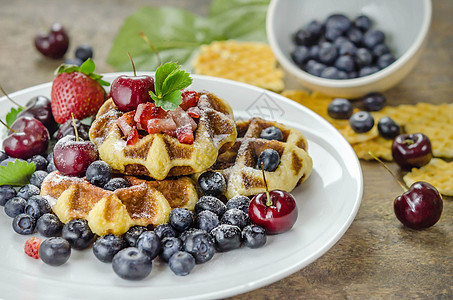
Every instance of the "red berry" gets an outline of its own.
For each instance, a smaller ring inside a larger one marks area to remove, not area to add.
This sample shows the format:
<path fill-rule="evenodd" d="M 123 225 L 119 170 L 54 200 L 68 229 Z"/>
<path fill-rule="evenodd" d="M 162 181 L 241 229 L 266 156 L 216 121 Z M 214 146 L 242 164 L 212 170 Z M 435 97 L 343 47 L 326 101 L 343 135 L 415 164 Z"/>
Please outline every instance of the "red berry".
<path fill-rule="evenodd" d="M 187 126 L 180 127 L 176 129 L 176 135 L 180 143 L 189 144 L 193 144 L 194 140 L 194 137 L 193 132 L 190 125 L 185 125 Z"/>
<path fill-rule="evenodd" d="M 63 57 L 67 51 L 69 44 L 69 38 L 64 28 L 58 23 L 56 23 L 51 26 L 50 31 L 47 35 L 37 35 L 34 41 L 36 49 L 45 56 L 54 59 L 59 59 Z"/>
<path fill-rule="evenodd" d="M 402 134 L 397 136 L 394 140 L 392 144 L 392 155 L 394 160 L 401 168 L 406 169 L 410 169 L 414 167 L 418 168 L 428 164 L 432 157 L 433 156 L 431 143 L 428 137 L 421 133 L 416 133 L 412 134 Z"/>
<path fill-rule="evenodd" d="M 127 145 L 132 145 L 136 144 L 139 140 L 139 135 L 135 125 L 133 128 L 131 132 L 127 135 L 126 140 Z"/>
<path fill-rule="evenodd" d="M 154 79 L 151 77 L 146 75 L 138 76 L 127 76 L 123 75 L 116 78 L 112 83 L 111 87 L 110 94 L 114 102 L 121 111 L 129 111 L 137 109 L 138 105 L 141 103 L 145 103 L 151 101 L 151 98 L 149 94 L 150 90 L 154 92 Z"/>
<path fill-rule="evenodd" d="M 41 244 L 41 239 L 36 237 L 32 237 L 25 242 L 24 250 L 26 255 L 27 255 L 35 259 L 39 259 L 39 248 Z"/>
<path fill-rule="evenodd" d="M 76 141 L 76 137 L 69 135 L 59 140 L 54 147 L 53 156 L 55 166 L 61 174 L 69 176 L 76 176 L 80 177 L 85 176 L 85 173 L 89 165 L 93 162 L 98 159 L 98 154 L 97 149 L 94 143 L 90 141 L 81 141 L 83 140 Z"/>
<path fill-rule="evenodd" d="M 199 99 L 198 94 L 197 92 L 193 91 L 183 91 L 182 94 L 182 102 L 180 105 L 180 107 L 184 110 L 186 110 L 196 105 Z"/>

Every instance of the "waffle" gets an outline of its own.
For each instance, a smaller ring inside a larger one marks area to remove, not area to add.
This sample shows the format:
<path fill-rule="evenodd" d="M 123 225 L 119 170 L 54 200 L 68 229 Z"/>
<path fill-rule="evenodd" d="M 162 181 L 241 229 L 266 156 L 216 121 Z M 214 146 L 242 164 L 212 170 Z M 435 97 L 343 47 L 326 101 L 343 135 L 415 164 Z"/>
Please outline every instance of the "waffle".
<path fill-rule="evenodd" d="M 407 173 L 403 178 L 406 184 L 409 186 L 418 181 L 424 181 L 429 183 L 435 187 L 442 194 L 448 196 L 453 196 L 453 162 L 449 163 L 441 159 L 433 158 L 428 164 L 418 169 L 414 167 L 411 172 Z"/>
<path fill-rule="evenodd" d="M 269 190 L 278 189 L 287 191 L 291 191 L 299 184 L 306 180 L 310 174 L 313 166 L 311 157 L 307 153 L 307 142 L 303 134 L 296 130 L 276 122 L 268 121 L 258 118 L 254 118 L 246 121 L 237 121 L 236 123 L 238 134 L 238 138 L 234 146 L 219 157 L 214 165 L 211 169 L 224 175 L 227 182 L 227 187 L 225 196 L 229 199 L 239 194 L 246 196 L 254 195 L 265 191 L 265 186 L 261 169 L 255 168 L 258 157 L 263 150 L 268 149 L 274 149 L 280 154 L 281 162 L 277 169 L 272 172 L 265 172 Z M 278 128 L 282 131 L 284 137 L 283 142 L 272 140 L 268 140 L 259 138 L 261 131 L 269 126 L 274 126 Z"/>
<path fill-rule="evenodd" d="M 124 188 L 112 192 L 93 185 L 83 178 L 63 176 L 56 171 L 47 176 L 42 184 L 41 195 L 47 198 L 52 205 L 52 209 L 63 223 L 77 218 L 86 219 L 91 230 L 98 235 L 103 235 L 111 233 L 121 235 L 134 225 L 159 225 L 167 222 L 171 208 L 182 207 L 192 210 L 198 198 L 194 182 L 189 177 L 180 177 L 179 179 L 159 181 L 148 181 L 129 176 L 124 177 L 132 186 Z"/>
<path fill-rule="evenodd" d="M 223 153 L 233 145 L 237 135 L 234 122 L 232 109 L 226 102 L 212 94 L 203 92 L 199 94 L 199 101 L 197 105 L 201 112 L 197 128 L 194 133 L 195 139 L 192 145 L 180 143 L 177 138 L 162 133 L 146 135 L 133 145 L 127 145 L 117 124 L 117 120 L 123 113 L 118 110 L 112 99 L 107 100 L 100 109 L 89 131 L 91 141 L 95 143 L 98 148 L 101 159 L 106 162 L 114 169 L 123 174 L 136 176 L 145 175 L 158 180 L 164 179 L 168 176 L 181 176 L 203 171 L 210 167 L 216 160 L 219 153 Z"/>
<path fill-rule="evenodd" d="M 194 61 L 194 69 L 196 73 L 240 81 L 274 91 L 281 91 L 284 87 L 283 78 L 284 74 L 282 70 L 277 67 L 277 61 L 270 47 L 266 44 L 255 42 L 242 42 L 231 40 L 226 41 L 217 41 L 210 44 L 201 46 L 200 51 Z"/>
<path fill-rule="evenodd" d="M 392 161 L 393 160 L 391 148 L 392 144 L 392 140 L 388 140 L 379 136 L 375 138 L 361 143 L 352 144 L 352 146 L 357 155 L 360 159 L 369 160 L 374 160 L 374 158 L 369 155 L 369 152 L 378 157 L 388 161 Z"/>

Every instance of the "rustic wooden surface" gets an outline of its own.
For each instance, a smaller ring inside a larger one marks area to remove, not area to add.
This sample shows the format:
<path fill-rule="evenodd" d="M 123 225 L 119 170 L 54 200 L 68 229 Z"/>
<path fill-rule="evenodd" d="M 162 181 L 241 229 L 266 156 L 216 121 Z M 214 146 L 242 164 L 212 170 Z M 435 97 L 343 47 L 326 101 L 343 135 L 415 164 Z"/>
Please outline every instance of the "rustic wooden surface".
<path fill-rule="evenodd" d="M 428 298 L 453 299 L 453 204 L 451 198 L 445 198 L 443 215 L 438 224 L 427 230 L 415 231 L 402 227 L 393 214 L 392 200 L 402 192 L 398 185 L 380 166 L 372 162 L 361 162 L 364 178 L 364 194 L 362 204 L 354 222 L 340 241 L 323 256 L 312 264 L 290 276 L 266 287 L 234 297 L 232 299 L 327 298 Z M 44 58 L 34 49 L 32 42 L 34 36 L 43 23 L 62 22 L 67 28 L 71 38 L 70 52 L 71 56 L 77 44 L 87 42 L 93 45 L 98 72 L 114 71 L 105 61 L 113 39 L 123 20 L 140 6 L 148 4 L 179 6 L 204 15 L 210 0 L 187 1 L 181 0 L 137 1 L 116 0 L 112 1 L 24 0 L 0 0 L 0 82 L 9 93 L 53 79 L 53 71 L 62 61 L 51 61 Z M 420 62 L 409 76 L 396 87 L 385 93 L 391 104 L 426 102 L 438 103 L 452 102 L 453 88 L 453 2 L 448 0 L 433 2 L 434 10 L 429 42 Z M 398 171 L 396 164 L 390 164 L 391 169 Z"/>

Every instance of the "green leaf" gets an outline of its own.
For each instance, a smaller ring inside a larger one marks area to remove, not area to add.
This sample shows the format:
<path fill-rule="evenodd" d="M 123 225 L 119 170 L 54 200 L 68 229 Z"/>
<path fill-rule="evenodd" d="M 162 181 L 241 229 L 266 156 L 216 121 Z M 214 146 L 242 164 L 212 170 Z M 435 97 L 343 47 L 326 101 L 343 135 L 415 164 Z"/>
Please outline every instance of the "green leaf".
<path fill-rule="evenodd" d="M 20 107 L 18 108 L 11 108 L 10 112 L 7 113 L 6 118 L 6 124 L 9 126 L 11 126 L 16 119 L 18 114 L 24 109 Z"/>
<path fill-rule="evenodd" d="M 85 74 L 88 75 L 89 75 L 94 72 L 95 68 L 95 64 L 93 60 L 90 58 L 88 58 L 80 67 L 80 71 Z"/>
<path fill-rule="evenodd" d="M 158 97 L 152 99 L 155 101 L 156 106 L 160 107 L 166 111 L 175 109 L 181 104 L 182 100 L 181 91 L 179 90 L 174 90 L 166 95 L 163 99 Z"/>
<path fill-rule="evenodd" d="M 173 71 L 178 70 L 178 65 L 175 63 L 165 63 L 165 64 L 158 67 L 155 74 L 155 87 L 156 95 L 158 96 L 162 96 L 164 95 L 163 86 L 164 82 L 167 78 Z"/>
<path fill-rule="evenodd" d="M 181 90 L 187 87 L 192 83 L 192 78 L 191 80 L 190 74 L 182 70 L 174 70 L 174 71 L 170 73 L 163 83 L 162 88 L 164 97 L 168 92 L 170 92 L 176 90 Z"/>
<path fill-rule="evenodd" d="M 0 166 L 0 185 L 7 185 L 20 186 L 24 185 L 28 183 L 31 176 L 34 172 L 36 168 L 36 164 L 34 162 L 28 163 L 24 161 L 17 160 L 13 162 L 8 162 L 7 166 Z"/>

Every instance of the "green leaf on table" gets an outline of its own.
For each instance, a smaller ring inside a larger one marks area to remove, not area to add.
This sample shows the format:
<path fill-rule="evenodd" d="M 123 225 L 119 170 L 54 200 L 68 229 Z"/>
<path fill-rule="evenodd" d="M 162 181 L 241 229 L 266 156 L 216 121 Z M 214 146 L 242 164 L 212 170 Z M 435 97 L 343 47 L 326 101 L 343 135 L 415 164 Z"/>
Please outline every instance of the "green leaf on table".
<path fill-rule="evenodd" d="M 34 172 L 36 168 L 36 164 L 34 162 L 28 163 L 22 160 L 17 160 L 13 162 L 8 162 L 6 166 L 0 166 L 0 185 L 6 185 L 21 186 L 29 183 L 29 179 Z"/>
<path fill-rule="evenodd" d="M 18 114 L 24 109 L 20 107 L 18 108 L 11 108 L 10 112 L 7 113 L 5 120 L 6 120 L 6 124 L 10 127 L 16 119 Z"/>

